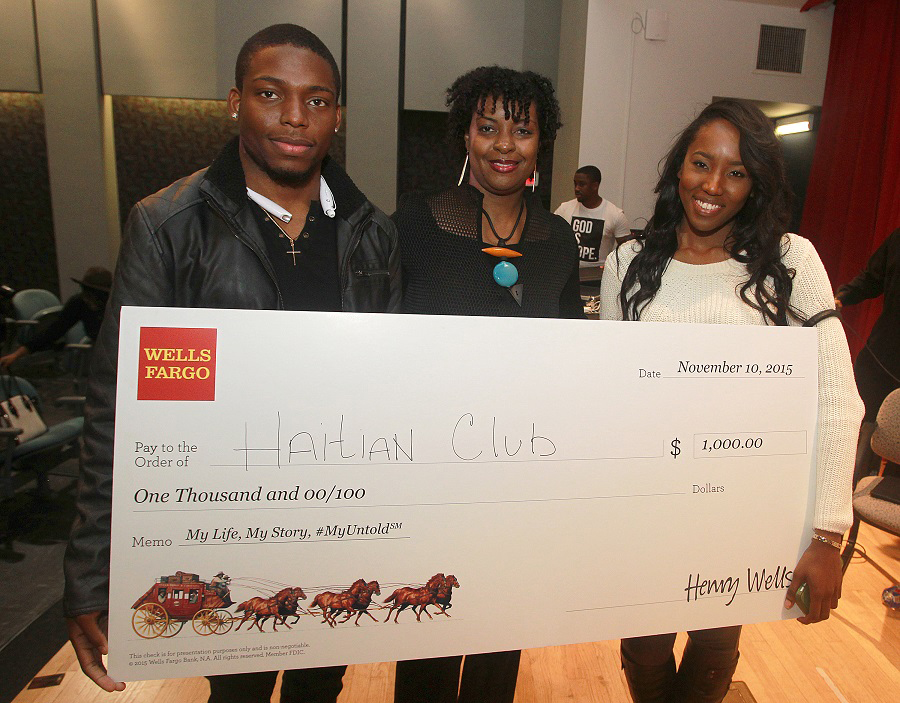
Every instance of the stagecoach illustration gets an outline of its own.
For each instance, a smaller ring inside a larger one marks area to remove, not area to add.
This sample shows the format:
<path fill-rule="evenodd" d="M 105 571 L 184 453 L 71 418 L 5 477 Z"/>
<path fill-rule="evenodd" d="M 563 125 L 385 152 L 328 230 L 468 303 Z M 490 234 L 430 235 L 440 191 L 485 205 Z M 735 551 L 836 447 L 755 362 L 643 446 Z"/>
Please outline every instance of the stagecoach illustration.
<path fill-rule="evenodd" d="M 230 580 L 222 571 L 207 582 L 200 579 L 198 574 L 177 571 L 174 575 L 161 577 L 133 604 L 132 627 L 136 634 L 143 638 L 172 637 L 180 632 L 186 622 L 190 621 L 195 632 L 200 635 L 224 634 L 231 630 L 235 618 L 225 609 L 232 605 L 228 584 Z"/>
<path fill-rule="evenodd" d="M 147 591 L 133 604 L 132 625 L 134 632 L 143 639 L 175 637 L 188 621 L 196 633 L 201 636 L 220 635 L 230 632 L 237 622 L 236 632 L 249 621 L 248 631 L 255 628 L 264 633 L 263 625 L 272 620 L 272 632 L 277 632 L 279 625 L 292 629 L 287 619 L 293 615 L 295 625 L 303 615 L 316 617 L 333 628 L 354 618 L 354 625 L 359 626 L 360 616 L 365 615 L 378 622 L 368 609 L 389 610 L 385 623 L 393 616 L 395 624 L 401 611 L 409 608 L 420 622 L 423 613 L 431 620 L 427 606 L 434 606 L 439 614 L 450 617 L 452 589 L 461 586 L 455 576 L 437 573 L 421 587 L 406 585 L 398 588 L 381 604 L 373 602 L 373 596 L 381 594 L 379 582 L 359 579 L 349 586 L 331 586 L 334 590 L 321 590 L 307 609 L 299 606 L 307 597 L 302 588 L 255 577 L 238 577 L 244 589 L 253 589 L 265 595 L 252 597 L 235 605 L 236 615 L 227 609 L 235 606 L 230 590 L 231 578 L 221 571 L 208 581 L 201 580 L 198 574 L 178 571 L 173 575 L 159 577 Z"/>

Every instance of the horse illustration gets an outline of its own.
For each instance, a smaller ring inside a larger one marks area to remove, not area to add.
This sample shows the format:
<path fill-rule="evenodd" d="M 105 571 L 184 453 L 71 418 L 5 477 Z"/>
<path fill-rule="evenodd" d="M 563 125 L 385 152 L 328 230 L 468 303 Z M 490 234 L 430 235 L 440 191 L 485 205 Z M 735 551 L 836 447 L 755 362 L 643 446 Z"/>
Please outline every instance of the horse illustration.
<path fill-rule="evenodd" d="M 433 604 L 438 608 L 440 612 L 449 618 L 451 616 L 446 611 L 452 607 L 451 600 L 453 587 L 459 588 L 460 584 L 454 575 L 451 574 L 443 579 L 442 583 L 436 590 L 433 601 L 420 607 L 420 612 L 425 612 L 425 614 L 430 616 L 426 609 L 427 605 Z"/>
<path fill-rule="evenodd" d="M 387 617 L 384 623 L 388 621 L 396 609 L 393 622 L 397 623 L 400 612 L 410 607 L 416 615 L 417 621 L 421 622 L 420 616 L 423 611 L 431 620 L 432 616 L 423 607 L 432 604 L 436 604 L 435 599 L 439 590 L 444 585 L 445 579 L 443 573 L 438 573 L 429 579 L 425 586 L 420 588 L 402 587 L 395 590 L 383 603 L 393 602 L 389 609 Z"/>
<path fill-rule="evenodd" d="M 351 607 L 356 597 L 346 592 L 336 593 L 327 591 L 319 594 L 314 598 L 309 609 L 311 613 L 314 608 L 318 607 L 322 609 L 323 623 L 327 622 L 331 628 L 336 626 L 333 618 L 332 613 L 344 610 Z"/>
<path fill-rule="evenodd" d="M 278 620 L 289 629 L 291 629 L 286 621 L 286 617 L 297 614 L 298 601 L 307 597 L 300 587 L 288 587 L 283 589 L 270 598 L 254 597 L 238 605 L 235 611 L 244 613 L 243 618 L 237 627 L 235 631 L 239 630 L 242 625 L 252 617 L 256 620 L 251 624 L 251 628 L 255 625 L 262 632 L 262 625 L 269 619 L 274 617 L 273 631 L 277 632 Z"/>
<path fill-rule="evenodd" d="M 359 579 L 346 590 L 339 593 L 328 591 L 318 594 L 314 599 L 309 611 L 316 607 L 322 608 L 323 623 L 327 622 L 332 627 L 336 626 L 336 616 L 344 611 L 347 615 L 342 622 L 349 620 L 354 610 L 358 610 L 357 621 L 363 612 L 371 616 L 366 610 L 371 603 L 372 594 L 380 594 L 380 588 L 377 581 L 367 582 L 363 579 Z"/>
<path fill-rule="evenodd" d="M 371 604 L 373 595 L 381 595 L 380 587 L 377 580 L 366 583 L 361 580 L 353 584 L 348 593 L 355 596 L 352 607 L 341 622 L 347 622 L 353 615 L 353 610 L 357 611 L 356 618 L 354 624 L 359 627 L 358 621 L 362 614 L 368 615 L 373 621 L 377 622 L 377 620 L 372 614 L 368 612 L 368 608 Z M 333 618 L 337 616 L 338 612 L 336 611 L 331 614 Z"/>

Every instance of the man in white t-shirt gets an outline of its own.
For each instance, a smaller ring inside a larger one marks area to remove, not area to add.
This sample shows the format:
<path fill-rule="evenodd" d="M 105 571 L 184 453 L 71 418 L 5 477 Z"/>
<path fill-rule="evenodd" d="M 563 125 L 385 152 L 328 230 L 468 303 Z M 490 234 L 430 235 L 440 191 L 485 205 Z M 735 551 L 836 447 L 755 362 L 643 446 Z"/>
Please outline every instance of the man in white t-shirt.
<path fill-rule="evenodd" d="M 580 267 L 585 268 L 595 268 L 599 272 L 607 256 L 615 247 L 616 241 L 631 236 L 629 222 L 622 210 L 599 195 L 598 190 L 602 177 L 599 168 L 590 165 L 579 168 L 574 175 L 574 183 L 575 199 L 562 203 L 555 212 L 571 224 L 579 247 Z"/>

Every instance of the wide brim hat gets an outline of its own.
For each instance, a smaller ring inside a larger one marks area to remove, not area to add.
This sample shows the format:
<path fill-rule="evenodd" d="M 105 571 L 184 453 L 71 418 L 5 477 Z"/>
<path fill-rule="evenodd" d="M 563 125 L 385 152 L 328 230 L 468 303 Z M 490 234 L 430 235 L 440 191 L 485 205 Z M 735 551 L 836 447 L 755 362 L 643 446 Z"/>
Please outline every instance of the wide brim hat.
<path fill-rule="evenodd" d="M 87 269 L 82 279 L 71 278 L 71 280 L 86 288 L 106 293 L 110 293 L 112 282 L 112 275 L 110 271 L 102 267 L 92 267 Z"/>

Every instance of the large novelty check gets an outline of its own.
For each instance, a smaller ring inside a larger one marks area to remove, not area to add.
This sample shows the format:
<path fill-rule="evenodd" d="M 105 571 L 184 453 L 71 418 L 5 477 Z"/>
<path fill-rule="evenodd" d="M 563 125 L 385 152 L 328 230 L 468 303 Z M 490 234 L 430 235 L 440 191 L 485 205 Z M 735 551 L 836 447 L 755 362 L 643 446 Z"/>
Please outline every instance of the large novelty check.
<path fill-rule="evenodd" d="M 781 608 L 792 570 L 810 536 L 817 382 L 816 333 L 810 329 L 517 319 L 213 310 L 125 308 L 121 319 L 112 540 L 109 670 L 120 681 L 378 661 L 534 647 L 795 617 Z"/>

